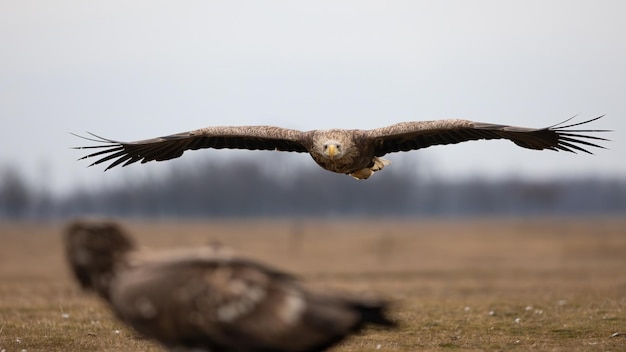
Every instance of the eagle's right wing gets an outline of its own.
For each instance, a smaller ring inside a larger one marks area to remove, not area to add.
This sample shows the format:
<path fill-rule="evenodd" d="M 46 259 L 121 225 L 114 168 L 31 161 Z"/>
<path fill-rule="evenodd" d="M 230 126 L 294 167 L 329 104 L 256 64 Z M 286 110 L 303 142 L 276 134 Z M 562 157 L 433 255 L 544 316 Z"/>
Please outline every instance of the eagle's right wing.
<path fill-rule="evenodd" d="M 308 132 L 269 126 L 216 126 L 150 139 L 132 142 L 122 142 L 108 139 L 89 133 L 92 137 L 75 136 L 102 144 L 83 147 L 77 147 L 73 149 L 100 149 L 99 151 L 86 155 L 78 160 L 98 157 L 98 159 L 88 166 L 95 165 L 112 160 L 105 170 L 109 169 L 121 164 L 125 166 L 140 161 L 144 163 L 151 161 L 162 161 L 180 157 L 187 150 L 193 150 L 207 148 L 224 149 L 272 150 L 294 152 L 308 152 L 307 147 L 310 141 Z"/>

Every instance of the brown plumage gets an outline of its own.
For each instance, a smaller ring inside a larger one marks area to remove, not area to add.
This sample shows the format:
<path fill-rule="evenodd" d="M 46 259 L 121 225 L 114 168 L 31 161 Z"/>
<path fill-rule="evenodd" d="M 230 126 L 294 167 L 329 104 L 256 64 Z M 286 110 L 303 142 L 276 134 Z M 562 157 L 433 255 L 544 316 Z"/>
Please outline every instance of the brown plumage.
<path fill-rule="evenodd" d="M 250 260 L 223 255 L 219 251 L 191 249 L 170 254 L 153 255 L 149 258 L 137 259 L 137 253 L 128 250 L 127 242 L 118 239 L 127 237 L 119 226 L 111 223 L 85 222 L 78 221 L 68 226 L 65 237 L 68 261 L 82 286 L 87 289 L 93 289 L 106 299 L 117 316 L 140 333 L 161 343 L 169 349 L 183 350 L 292 352 L 323 351 L 369 324 L 388 326 L 395 325 L 385 315 L 388 303 L 382 300 L 358 298 L 354 296 L 316 292 L 306 288 L 294 277 Z"/>
<path fill-rule="evenodd" d="M 104 297 L 108 298 L 110 282 L 117 267 L 126 265 L 125 258 L 136 249 L 136 244 L 123 230 L 118 224 L 112 221 L 94 220 L 72 221 L 66 228 L 64 235 L 64 242 L 67 261 L 73 274 L 83 289 L 95 291 Z"/>
<path fill-rule="evenodd" d="M 107 170 L 118 165 L 124 166 L 137 162 L 162 161 L 179 157 L 187 150 L 210 148 L 220 149 L 224 148 L 237 149 L 286 151 L 291 152 L 308 152 L 320 167 L 333 172 L 349 174 L 358 179 L 365 179 L 391 162 L 380 157 L 389 153 L 422 149 L 430 146 L 452 144 L 474 140 L 507 139 L 519 146 L 530 149 L 590 153 L 586 148 L 591 147 L 604 148 L 592 141 L 606 141 L 606 139 L 590 135 L 586 133 L 607 132 L 606 130 L 574 129 L 570 128 L 599 120 L 600 116 L 580 123 L 565 125 L 567 121 L 553 126 L 538 129 L 476 122 L 465 120 L 444 120 L 405 122 L 370 130 L 348 130 L 340 129 L 303 131 L 267 126 L 210 127 L 157 138 L 133 142 L 121 142 L 104 138 L 91 134 L 94 138 L 79 137 L 103 144 L 94 146 L 80 147 L 75 149 L 103 149 L 87 155 L 80 159 L 99 157 L 90 166 L 110 161 Z"/>

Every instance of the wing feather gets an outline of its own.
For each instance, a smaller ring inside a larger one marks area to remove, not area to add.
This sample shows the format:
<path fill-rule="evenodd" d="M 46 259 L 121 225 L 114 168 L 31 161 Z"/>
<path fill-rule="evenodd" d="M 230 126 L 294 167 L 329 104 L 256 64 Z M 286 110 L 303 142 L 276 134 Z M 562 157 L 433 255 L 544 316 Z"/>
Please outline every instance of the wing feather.
<path fill-rule="evenodd" d="M 540 150 L 547 149 L 556 151 L 560 150 L 574 153 L 581 152 L 592 154 L 586 147 L 600 148 L 605 149 L 601 145 L 588 141 L 608 141 L 608 139 L 596 136 L 592 136 L 585 133 L 611 132 L 607 130 L 583 129 L 570 129 L 600 119 L 603 115 L 592 119 L 576 123 L 565 125 L 571 118 L 561 123 L 548 127 L 539 129 L 477 122 L 466 120 L 445 120 L 406 122 L 367 131 L 365 136 L 376 143 L 375 156 L 382 156 L 388 153 L 421 149 L 436 145 L 456 144 L 467 141 L 478 140 L 507 139 L 519 146 L 530 149 Z"/>
<path fill-rule="evenodd" d="M 187 150 L 193 150 L 209 148 L 222 149 L 275 150 L 293 152 L 308 152 L 308 147 L 311 142 L 307 132 L 270 126 L 224 126 L 222 127 L 211 127 L 150 139 L 132 142 L 122 142 L 105 138 L 89 133 L 90 137 L 86 137 L 74 134 L 73 135 L 89 141 L 99 143 L 99 145 L 77 147 L 73 149 L 98 149 L 98 151 L 89 154 L 79 159 L 97 158 L 90 166 L 96 165 L 113 160 L 113 162 L 107 166 L 106 170 L 121 164 L 125 166 L 138 162 L 161 161 L 180 157 Z"/>

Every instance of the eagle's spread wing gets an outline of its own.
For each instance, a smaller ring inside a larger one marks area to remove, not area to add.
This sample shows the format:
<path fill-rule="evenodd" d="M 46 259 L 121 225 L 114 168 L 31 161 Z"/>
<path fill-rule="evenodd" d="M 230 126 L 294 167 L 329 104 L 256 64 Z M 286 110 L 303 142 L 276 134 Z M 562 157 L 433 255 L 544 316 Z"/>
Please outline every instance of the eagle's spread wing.
<path fill-rule="evenodd" d="M 75 135 L 81 138 L 100 143 L 100 145 L 81 147 L 75 147 L 75 149 L 100 149 L 99 151 L 86 155 L 78 160 L 95 157 L 99 157 L 91 166 L 112 160 L 106 170 L 121 164 L 125 166 L 140 161 L 144 163 L 155 160 L 160 161 L 167 160 L 179 157 L 187 150 L 210 148 L 220 149 L 224 148 L 235 149 L 264 150 L 272 150 L 296 152 L 306 152 L 309 141 L 307 132 L 270 126 L 231 126 L 229 127 L 212 127 L 134 142 L 121 142 L 100 137 L 90 133 L 94 137 L 91 138 Z"/>
<path fill-rule="evenodd" d="M 575 129 L 570 128 L 589 123 L 603 117 L 600 116 L 589 120 L 573 124 L 565 125 L 570 119 L 556 125 L 538 129 L 476 122 L 465 120 L 445 120 L 410 122 L 400 123 L 385 127 L 366 131 L 366 137 L 375 143 L 375 156 L 382 156 L 388 153 L 413 150 L 439 145 L 454 144 L 472 140 L 507 139 L 524 148 L 540 150 L 546 149 L 558 151 L 574 152 L 579 151 L 591 154 L 586 148 L 591 147 L 604 148 L 593 141 L 607 141 L 607 139 L 590 135 L 586 133 L 607 132 L 609 130 Z"/>

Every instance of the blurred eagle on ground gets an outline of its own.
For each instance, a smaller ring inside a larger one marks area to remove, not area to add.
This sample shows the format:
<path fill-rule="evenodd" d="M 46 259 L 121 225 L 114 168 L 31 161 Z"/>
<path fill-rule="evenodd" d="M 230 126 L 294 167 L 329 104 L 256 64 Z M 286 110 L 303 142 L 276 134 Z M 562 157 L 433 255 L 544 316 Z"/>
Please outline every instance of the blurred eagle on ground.
<path fill-rule="evenodd" d="M 226 148 L 233 149 L 263 150 L 308 153 L 320 167 L 332 172 L 348 174 L 357 179 L 365 179 L 391 163 L 381 157 L 389 153 L 416 150 L 432 146 L 452 144 L 475 140 L 507 139 L 521 147 L 529 149 L 592 153 L 587 148 L 604 148 L 596 143 L 608 140 L 588 133 L 609 132 L 605 130 L 583 129 L 573 128 L 599 120 L 600 116 L 580 123 L 565 124 L 572 119 L 546 128 L 527 128 L 457 119 L 404 122 L 369 130 L 347 129 L 336 129 L 303 131 L 271 126 L 225 126 L 211 127 L 150 139 L 132 142 L 122 142 L 105 138 L 89 133 L 92 137 L 75 136 L 101 144 L 74 149 L 102 149 L 78 159 L 97 158 L 90 166 L 111 161 L 106 170 L 119 165 L 125 166 L 137 162 L 162 161 L 180 157 L 185 151 L 209 148 L 220 149 Z"/>
<path fill-rule="evenodd" d="M 156 340 L 170 350 L 183 351 L 268 352 L 312 352 L 325 350 L 368 325 L 391 327 L 396 324 L 387 317 L 389 302 L 371 297 L 358 297 L 353 294 L 316 291 L 306 286 L 295 277 L 242 257 L 237 257 L 215 248 L 191 248 L 142 255 L 133 241 L 117 223 L 109 221 L 80 220 L 70 223 L 64 234 L 66 258 L 77 280 L 84 289 L 93 290 L 106 300 L 117 317 L 144 336 Z"/>

